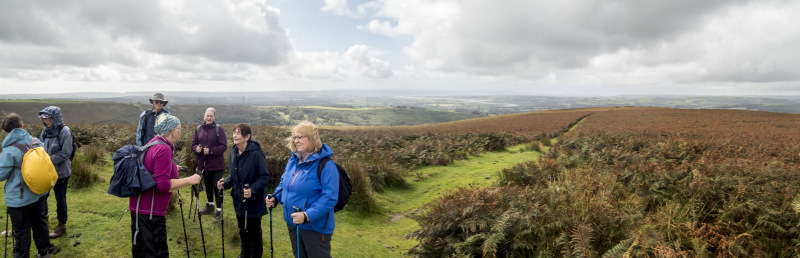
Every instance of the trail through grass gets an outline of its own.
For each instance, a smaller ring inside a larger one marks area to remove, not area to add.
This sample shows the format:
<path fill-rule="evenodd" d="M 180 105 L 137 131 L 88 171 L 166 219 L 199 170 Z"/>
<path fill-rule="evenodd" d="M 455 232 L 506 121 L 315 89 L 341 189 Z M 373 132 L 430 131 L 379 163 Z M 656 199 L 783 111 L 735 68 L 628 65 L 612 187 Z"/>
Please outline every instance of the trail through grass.
<path fill-rule="evenodd" d="M 490 152 L 445 166 L 426 167 L 410 172 L 407 178 L 411 186 L 407 189 L 388 189 L 375 195 L 379 204 L 384 210 L 379 214 L 366 214 L 344 210 L 336 214 L 336 230 L 331 241 L 333 257 L 391 257 L 402 256 L 417 243 L 417 239 L 407 239 L 406 235 L 418 229 L 420 225 L 409 216 L 422 212 L 421 207 L 448 192 L 459 187 L 484 187 L 495 183 L 502 168 L 510 167 L 517 163 L 538 158 L 539 152 L 523 152 L 524 145 L 508 148 L 508 152 Z M 63 249 L 57 256 L 68 257 L 129 257 L 131 248 L 131 213 L 121 214 L 128 206 L 128 198 L 117 198 L 106 193 L 108 181 L 112 174 L 112 168 L 109 164 L 99 172 L 103 181 L 85 189 L 68 189 L 69 216 L 67 235 L 50 241 Z M 221 226 L 211 222 L 213 216 L 204 216 L 193 221 L 189 217 L 190 187 L 182 188 L 184 218 L 191 257 L 199 257 L 204 254 L 198 220 L 202 220 L 207 254 L 210 257 L 221 257 Z M 168 211 L 167 220 L 168 241 L 170 256 L 181 257 L 186 255 L 180 208 Z M 240 242 L 229 191 L 226 191 L 224 200 L 225 236 L 225 255 L 232 257 L 239 255 Z M 282 217 L 282 206 L 278 206 L 273 212 L 273 235 L 274 255 L 278 257 L 292 256 L 287 227 Z M 264 256 L 269 256 L 270 241 L 269 216 L 264 216 L 261 226 L 264 244 Z M 48 203 L 50 216 L 49 229 L 57 225 L 55 199 L 51 196 Z M 201 193 L 201 209 L 205 199 L 205 193 Z M 31 244 L 32 253 L 36 253 L 35 245 Z M 9 240 L 9 253 L 13 244 Z M 2 204 L 3 214 L 6 207 Z"/>

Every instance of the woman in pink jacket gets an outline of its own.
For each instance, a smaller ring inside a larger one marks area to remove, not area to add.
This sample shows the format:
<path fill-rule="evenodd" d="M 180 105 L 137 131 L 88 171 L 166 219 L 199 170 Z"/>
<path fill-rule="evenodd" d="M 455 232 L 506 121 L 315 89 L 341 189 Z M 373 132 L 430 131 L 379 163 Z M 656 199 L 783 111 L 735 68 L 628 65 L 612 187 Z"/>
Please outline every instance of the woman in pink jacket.
<path fill-rule="evenodd" d="M 173 146 L 180 138 L 182 129 L 179 118 L 166 114 L 157 116 L 154 128 L 157 135 L 150 142 L 162 142 L 149 148 L 144 155 L 143 164 L 153 176 L 157 184 L 152 190 L 145 191 L 141 195 L 130 198 L 129 207 L 132 216 L 131 225 L 133 238 L 132 257 L 169 257 L 167 242 L 166 221 L 165 217 L 172 193 L 186 186 L 199 184 L 201 179 L 199 175 L 194 175 L 179 179 L 178 166 L 174 163 Z M 138 220 L 139 234 L 135 234 L 137 225 Z"/>

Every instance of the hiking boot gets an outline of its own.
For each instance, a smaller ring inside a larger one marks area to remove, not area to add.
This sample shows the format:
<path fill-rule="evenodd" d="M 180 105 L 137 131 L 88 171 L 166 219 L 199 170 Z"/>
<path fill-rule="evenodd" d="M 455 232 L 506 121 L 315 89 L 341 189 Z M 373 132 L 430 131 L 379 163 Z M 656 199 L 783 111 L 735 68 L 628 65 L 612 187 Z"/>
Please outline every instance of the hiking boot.
<path fill-rule="evenodd" d="M 213 223 L 219 223 L 221 220 L 221 211 L 215 211 L 215 215 L 213 219 Z"/>
<path fill-rule="evenodd" d="M 51 257 L 51 254 L 58 254 L 56 253 L 60 252 L 61 248 L 57 247 L 58 246 L 53 245 L 49 251 L 45 254 L 43 255 L 39 253 L 37 253 L 35 257 L 40 257 L 47 258 Z"/>
<path fill-rule="evenodd" d="M 49 233 L 49 238 L 57 238 L 61 236 L 65 233 L 66 233 L 66 225 L 62 223 L 58 223 L 57 227 L 53 230 L 55 231 L 50 234 Z"/>
<path fill-rule="evenodd" d="M 213 204 L 206 203 L 206 204 L 205 208 L 202 211 L 198 212 L 202 215 L 208 215 L 212 214 L 215 210 L 215 208 Z"/>

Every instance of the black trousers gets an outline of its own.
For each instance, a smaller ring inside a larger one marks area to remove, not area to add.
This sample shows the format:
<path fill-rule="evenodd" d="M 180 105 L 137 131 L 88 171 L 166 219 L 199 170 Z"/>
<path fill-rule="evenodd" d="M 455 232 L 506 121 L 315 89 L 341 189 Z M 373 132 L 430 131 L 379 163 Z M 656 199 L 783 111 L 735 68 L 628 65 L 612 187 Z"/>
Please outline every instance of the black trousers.
<path fill-rule="evenodd" d="M 216 199 L 216 208 L 222 208 L 222 203 L 223 199 L 219 192 L 221 192 L 217 187 L 217 182 L 222 178 L 223 170 L 217 171 L 207 171 L 203 172 L 203 177 L 207 199 L 207 202 L 212 202 Z"/>
<path fill-rule="evenodd" d="M 46 201 L 46 196 L 42 196 L 35 202 L 22 207 L 7 207 L 8 214 L 12 223 L 13 235 L 16 242 L 14 246 L 14 257 L 30 257 L 31 234 L 33 236 L 33 240 L 36 245 L 39 254 L 47 254 L 55 247 L 50 243 L 49 236 L 49 231 L 47 222 L 44 216 L 43 205 Z"/>
<path fill-rule="evenodd" d="M 159 216 L 153 215 L 151 220 L 149 214 L 140 214 L 131 212 L 131 223 L 132 241 L 136 241 L 132 245 L 132 257 L 169 257 L 167 241 L 166 220 L 164 216 Z M 139 231 L 137 235 L 136 231 L 136 217 L 138 216 Z"/>
<path fill-rule="evenodd" d="M 237 221 L 242 245 L 241 248 L 241 257 L 262 257 L 263 251 L 263 244 L 261 224 L 261 217 L 257 217 L 247 218 L 247 229 L 244 229 L 244 217 L 237 215 Z"/>
<path fill-rule="evenodd" d="M 68 217 L 67 213 L 68 209 L 66 199 L 66 194 L 70 177 L 66 177 L 64 178 L 59 178 L 56 183 L 54 187 L 51 191 L 47 193 L 45 197 L 47 200 L 52 192 L 55 196 L 57 206 L 57 218 L 59 223 L 66 224 Z M 43 206 L 45 216 L 49 211 L 46 201 Z"/>
<path fill-rule="evenodd" d="M 300 229 L 299 231 L 300 235 L 300 246 L 299 257 L 331 257 L 331 242 L 332 234 L 323 234 L 319 232 Z M 296 258 L 298 254 L 297 237 L 296 228 L 292 227 L 295 225 L 287 225 L 292 245 L 293 254 Z"/>

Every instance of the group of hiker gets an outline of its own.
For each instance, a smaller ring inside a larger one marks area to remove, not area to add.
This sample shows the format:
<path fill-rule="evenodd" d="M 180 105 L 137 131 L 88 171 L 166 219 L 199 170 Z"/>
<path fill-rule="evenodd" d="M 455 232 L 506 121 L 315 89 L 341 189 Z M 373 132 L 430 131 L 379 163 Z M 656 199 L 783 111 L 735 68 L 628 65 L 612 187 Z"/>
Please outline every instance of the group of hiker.
<path fill-rule="evenodd" d="M 129 209 L 131 213 L 132 257 L 168 257 L 166 214 L 173 193 L 188 186 L 192 187 L 192 194 L 198 197 L 204 185 L 207 201 L 200 215 L 214 215 L 213 222 L 223 223 L 223 192 L 229 189 L 236 217 L 241 243 L 240 257 L 261 257 L 263 253 L 261 218 L 269 213 L 278 204 L 284 204 L 283 215 L 291 239 L 293 254 L 298 257 L 331 257 L 331 238 L 335 227 L 334 210 L 338 200 L 340 175 L 336 165 L 330 159 L 333 155 L 332 149 L 321 142 L 316 125 L 305 120 L 291 129 L 291 137 L 286 139 L 291 155 L 277 188 L 273 193 L 267 193 L 270 176 L 260 143 L 252 138 L 251 126 L 240 123 L 233 127 L 227 179 L 222 177 L 226 167 L 223 155 L 228 147 L 226 131 L 216 123 L 216 109 L 208 108 L 203 115 L 203 123 L 194 130 L 191 149 L 197 156 L 197 173 L 180 179 L 179 173 L 183 168 L 174 160 L 174 144 L 179 141 L 183 130 L 180 120 L 164 108 L 168 102 L 162 93 L 156 93 L 149 101 L 154 107 L 141 113 L 136 135 L 136 143 L 144 151 L 141 163 L 153 177 L 155 186 L 129 198 Z M 31 233 L 38 251 L 37 257 L 47 257 L 60 251 L 48 240 L 65 234 L 67 218 L 66 192 L 70 174 L 70 159 L 74 152 L 73 137 L 69 127 L 65 126 L 59 107 L 50 106 L 38 113 L 45 126 L 37 141 L 25 129 L 20 116 L 13 113 L 5 117 L 1 126 L 8 134 L 2 144 L 3 150 L 0 160 L 0 180 L 6 180 L 5 197 L 14 237 L 14 257 L 29 257 Z M 52 234 L 48 234 L 47 199 L 49 192 L 34 195 L 24 181 L 21 170 L 25 149 L 13 148 L 20 145 L 29 148 L 44 147 L 57 171 L 58 178 L 52 190 L 56 195 L 58 224 Z"/>

